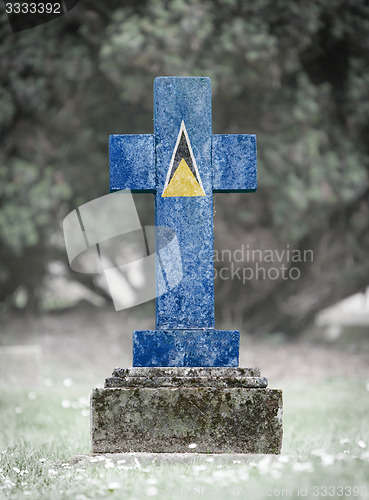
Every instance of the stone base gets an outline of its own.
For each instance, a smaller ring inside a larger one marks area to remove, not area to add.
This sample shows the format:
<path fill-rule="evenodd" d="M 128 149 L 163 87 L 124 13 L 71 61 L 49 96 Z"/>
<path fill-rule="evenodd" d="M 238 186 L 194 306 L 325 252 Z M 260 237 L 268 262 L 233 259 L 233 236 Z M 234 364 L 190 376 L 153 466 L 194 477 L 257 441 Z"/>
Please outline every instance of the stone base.
<path fill-rule="evenodd" d="M 92 452 L 97 453 L 139 452 L 162 453 L 187 453 L 193 451 L 199 453 L 259 453 L 276 454 L 280 453 L 282 442 L 282 391 L 278 390 L 266 389 L 267 382 L 257 369 L 237 368 L 134 368 L 114 370 L 113 377 L 106 380 L 105 388 L 94 390 L 91 397 L 91 422 Z"/>

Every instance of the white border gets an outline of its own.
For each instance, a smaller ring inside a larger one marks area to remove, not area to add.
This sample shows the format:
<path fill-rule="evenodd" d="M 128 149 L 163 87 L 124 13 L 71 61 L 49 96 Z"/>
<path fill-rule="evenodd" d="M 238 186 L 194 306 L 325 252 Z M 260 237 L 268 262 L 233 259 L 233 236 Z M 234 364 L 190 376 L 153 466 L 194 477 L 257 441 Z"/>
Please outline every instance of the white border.
<path fill-rule="evenodd" d="M 188 134 L 183 120 L 182 120 L 179 132 L 172 156 L 165 183 L 163 190 L 163 195 L 168 185 L 170 176 L 173 166 L 175 157 L 179 144 L 181 138 L 182 132 L 184 132 L 193 165 L 201 188 L 205 196 L 205 193 L 197 165 L 192 149 Z"/>

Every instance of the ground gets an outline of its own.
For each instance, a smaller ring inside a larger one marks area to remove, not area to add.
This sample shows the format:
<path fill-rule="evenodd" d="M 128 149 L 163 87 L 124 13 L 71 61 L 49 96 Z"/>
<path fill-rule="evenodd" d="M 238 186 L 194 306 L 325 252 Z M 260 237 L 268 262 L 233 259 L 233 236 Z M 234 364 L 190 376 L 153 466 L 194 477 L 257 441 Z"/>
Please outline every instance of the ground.
<path fill-rule="evenodd" d="M 243 335 L 240 366 L 261 366 L 263 376 L 268 378 L 270 387 L 284 389 L 284 440 L 280 458 L 258 457 L 247 462 L 232 456 L 225 462 L 215 456 L 196 456 L 196 446 L 188 450 L 194 457 L 188 463 L 163 464 L 135 458 L 115 460 L 111 457 L 89 458 L 77 463 L 71 461 L 73 456 L 89 454 L 89 395 L 94 384 L 102 384 L 116 366 L 131 367 L 132 330 L 154 327 L 147 315 L 138 320 L 126 312 L 116 313 L 112 308 L 94 309 L 86 305 L 61 314 L 52 313 L 37 317 L 2 314 L 0 341 L 2 345 L 40 345 L 42 356 L 39 386 L 30 377 L 27 388 L 6 384 L 6 374 L 0 372 L 3 386 L 0 390 L 0 498 L 62 499 L 84 500 L 90 498 L 136 499 L 154 497 L 162 499 L 183 498 L 263 498 L 285 496 L 292 498 L 329 496 L 351 498 L 367 498 L 369 494 L 368 468 L 369 456 L 369 431 L 368 427 L 369 401 L 369 348 L 366 334 L 358 341 L 349 337 L 333 342 L 322 341 L 316 332 L 287 342 L 281 334 L 261 339 Z M 14 366 L 14 370 L 20 372 L 23 366 Z"/>
<path fill-rule="evenodd" d="M 114 367 L 128 367 L 132 365 L 132 331 L 154 328 L 153 320 L 148 314 L 139 320 L 125 311 L 117 312 L 110 306 L 96 308 L 84 302 L 81 306 L 61 313 L 50 313 L 39 316 L 17 315 L 13 314 L 3 315 L 1 323 L 0 345 L 14 345 L 35 344 L 41 346 L 43 362 L 42 371 L 45 375 L 81 377 L 82 381 L 94 381 L 101 384 L 110 375 Z M 261 367 L 263 376 L 268 377 L 270 386 L 297 379 L 315 383 L 327 377 L 369 377 L 369 327 L 358 340 L 357 336 L 350 342 L 351 333 L 337 341 L 329 341 L 311 334 L 302 335 L 297 339 L 287 341 L 280 333 L 261 338 L 241 333 L 240 366 L 251 367 Z"/>

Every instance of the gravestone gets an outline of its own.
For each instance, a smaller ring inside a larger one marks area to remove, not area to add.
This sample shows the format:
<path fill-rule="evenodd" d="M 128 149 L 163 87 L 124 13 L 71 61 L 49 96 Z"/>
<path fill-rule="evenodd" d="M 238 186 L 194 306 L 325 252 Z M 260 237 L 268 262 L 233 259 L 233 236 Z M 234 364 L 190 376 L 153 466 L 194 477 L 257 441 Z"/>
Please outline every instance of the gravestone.
<path fill-rule="evenodd" d="M 134 192 L 151 192 L 155 198 L 155 225 L 175 230 L 181 253 L 181 266 L 170 252 L 159 254 L 170 274 L 164 277 L 160 265 L 156 265 L 156 329 L 133 332 L 133 368 L 115 368 L 112 377 L 106 379 L 104 388 L 94 390 L 91 399 L 92 450 L 97 453 L 132 452 L 184 452 L 193 451 L 207 453 L 280 453 L 282 441 L 282 391 L 267 389 L 267 380 L 261 376 L 259 368 L 239 368 L 239 331 L 215 330 L 214 305 L 213 217 L 213 192 L 252 192 L 256 190 L 256 137 L 252 135 L 212 135 L 211 84 L 209 77 L 158 77 L 154 84 L 154 135 L 110 135 L 110 178 L 112 191 L 128 189 Z M 162 294 L 163 284 L 179 268 L 183 276 L 178 285 Z M 160 230 L 156 236 L 156 247 L 164 247 Z"/>

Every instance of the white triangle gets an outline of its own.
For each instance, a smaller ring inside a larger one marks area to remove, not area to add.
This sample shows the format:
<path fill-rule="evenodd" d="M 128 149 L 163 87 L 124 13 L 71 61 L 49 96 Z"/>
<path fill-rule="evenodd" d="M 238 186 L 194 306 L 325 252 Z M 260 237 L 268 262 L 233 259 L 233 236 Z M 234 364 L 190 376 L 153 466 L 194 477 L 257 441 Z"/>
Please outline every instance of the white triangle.
<path fill-rule="evenodd" d="M 164 193 L 168 185 L 176 154 L 183 131 L 187 144 L 190 154 L 191 158 L 197 177 L 200 186 L 205 193 L 202 183 L 201 179 L 197 165 L 192 149 L 188 134 L 183 120 L 182 120 L 180 128 L 175 146 L 173 152 L 164 187 L 163 192 Z"/>

